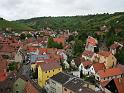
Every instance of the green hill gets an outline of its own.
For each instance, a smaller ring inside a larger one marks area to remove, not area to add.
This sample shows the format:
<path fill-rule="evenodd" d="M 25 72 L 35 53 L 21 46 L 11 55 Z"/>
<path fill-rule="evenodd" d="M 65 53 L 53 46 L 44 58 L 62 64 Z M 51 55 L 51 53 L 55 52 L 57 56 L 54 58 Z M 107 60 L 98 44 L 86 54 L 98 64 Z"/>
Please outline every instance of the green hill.
<path fill-rule="evenodd" d="M 8 21 L 2 18 L 0 18 L 0 29 L 5 30 L 7 28 L 11 28 L 11 30 L 17 31 L 30 30 L 34 30 L 32 28 L 25 25 L 26 24 L 16 22 Z"/>
<path fill-rule="evenodd" d="M 48 27 L 55 30 L 63 30 L 68 29 L 72 31 L 90 31 L 95 30 L 95 31 L 99 30 L 100 26 L 105 25 L 110 26 L 108 27 L 112 26 L 116 28 L 119 28 L 124 29 L 124 12 L 117 12 L 113 14 L 104 13 L 106 14 L 86 15 L 88 16 L 72 16 L 68 17 L 70 16 L 64 17 L 66 16 L 60 17 L 40 17 L 24 20 L 18 20 L 17 22 L 25 23 L 27 25 L 35 29 L 47 28 Z"/>

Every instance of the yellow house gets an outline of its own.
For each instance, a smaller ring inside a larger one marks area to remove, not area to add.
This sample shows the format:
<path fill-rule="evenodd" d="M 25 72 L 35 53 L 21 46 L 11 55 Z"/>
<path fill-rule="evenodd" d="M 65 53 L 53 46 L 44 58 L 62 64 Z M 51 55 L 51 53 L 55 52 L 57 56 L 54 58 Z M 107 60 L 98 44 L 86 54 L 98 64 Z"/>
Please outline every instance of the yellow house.
<path fill-rule="evenodd" d="M 104 63 L 106 68 L 110 68 L 114 66 L 116 66 L 117 60 L 114 55 L 111 54 L 113 53 L 106 51 L 101 51 L 98 53 L 98 57 L 99 63 Z"/>
<path fill-rule="evenodd" d="M 47 63 L 43 62 L 44 63 L 39 64 L 38 69 L 38 84 L 42 87 L 44 87 L 46 83 L 47 80 L 54 75 L 55 75 L 60 72 L 62 72 L 62 68 L 58 62 L 51 62 Z"/>

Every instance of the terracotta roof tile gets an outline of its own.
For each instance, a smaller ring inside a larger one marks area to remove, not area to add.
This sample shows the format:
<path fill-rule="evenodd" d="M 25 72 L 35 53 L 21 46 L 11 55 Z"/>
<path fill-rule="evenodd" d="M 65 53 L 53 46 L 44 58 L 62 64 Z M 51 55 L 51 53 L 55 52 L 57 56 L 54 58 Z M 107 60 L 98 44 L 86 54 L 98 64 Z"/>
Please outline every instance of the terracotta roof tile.
<path fill-rule="evenodd" d="M 0 70 L 0 81 L 4 81 L 6 79 L 7 75 L 7 73 L 5 72 L 1 72 Z"/>
<path fill-rule="evenodd" d="M 59 68 L 61 68 L 60 64 L 57 62 L 51 62 L 47 63 L 43 62 L 40 64 L 41 69 L 45 71 L 51 70 Z"/>
<path fill-rule="evenodd" d="M 65 43 L 65 38 L 53 38 L 53 41 L 58 43 L 62 43 L 63 46 Z"/>
<path fill-rule="evenodd" d="M 87 43 L 91 43 L 90 44 L 95 46 L 98 42 L 96 39 L 90 36 L 89 36 L 87 40 Z"/>
<path fill-rule="evenodd" d="M 107 51 L 100 51 L 98 54 L 102 56 L 109 57 L 107 56 L 111 55 L 111 52 Z"/>
<path fill-rule="evenodd" d="M 86 56 L 91 57 L 94 55 L 94 52 L 85 50 L 82 55 Z"/>
<path fill-rule="evenodd" d="M 94 63 L 90 61 L 86 61 L 82 62 L 82 63 L 84 67 L 90 66 Z"/>
<path fill-rule="evenodd" d="M 124 93 L 124 77 L 122 78 L 118 78 L 114 79 L 115 84 L 118 90 L 118 93 Z"/>
<path fill-rule="evenodd" d="M 118 68 L 109 68 L 111 69 L 102 70 L 98 71 L 98 75 L 102 78 L 113 76 L 115 76 L 123 74 L 123 72 Z"/>
<path fill-rule="evenodd" d="M 120 46 L 117 44 L 113 44 L 109 47 L 112 49 L 116 49 Z"/>
<path fill-rule="evenodd" d="M 93 64 L 93 65 L 95 72 L 97 72 L 101 70 L 105 69 L 105 67 L 104 63 L 97 63 Z"/>
<path fill-rule="evenodd" d="M 25 93 L 38 93 L 37 89 L 30 83 L 30 82 L 29 80 L 26 84 L 25 89 Z"/>

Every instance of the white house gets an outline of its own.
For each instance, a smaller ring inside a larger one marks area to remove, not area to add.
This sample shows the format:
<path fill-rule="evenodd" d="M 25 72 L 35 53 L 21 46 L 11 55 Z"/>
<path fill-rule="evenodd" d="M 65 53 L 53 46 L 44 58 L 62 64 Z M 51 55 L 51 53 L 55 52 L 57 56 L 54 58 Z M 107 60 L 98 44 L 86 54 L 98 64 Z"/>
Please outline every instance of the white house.
<path fill-rule="evenodd" d="M 94 63 L 90 68 L 90 73 L 95 76 L 96 76 L 96 73 L 101 70 L 104 70 L 105 68 L 105 67 L 104 63 Z"/>
<path fill-rule="evenodd" d="M 90 36 L 89 35 L 86 43 L 86 45 L 85 50 L 94 52 L 96 47 L 97 47 L 98 41 L 94 38 Z"/>
<path fill-rule="evenodd" d="M 118 51 L 119 50 L 123 47 L 123 45 L 117 42 L 113 42 L 115 43 L 111 45 L 110 47 L 110 51 L 114 56 Z"/>
<path fill-rule="evenodd" d="M 58 50 L 57 53 L 59 55 L 65 60 L 67 60 L 68 57 L 67 56 L 64 52 L 64 50 Z"/>
<path fill-rule="evenodd" d="M 64 63 L 65 69 L 69 69 L 70 67 L 70 66 L 67 61 L 68 60 L 64 60 L 63 65 Z"/>
<path fill-rule="evenodd" d="M 81 63 L 79 67 L 79 71 L 84 75 L 90 75 L 90 68 L 93 63 L 90 61 L 85 61 Z"/>

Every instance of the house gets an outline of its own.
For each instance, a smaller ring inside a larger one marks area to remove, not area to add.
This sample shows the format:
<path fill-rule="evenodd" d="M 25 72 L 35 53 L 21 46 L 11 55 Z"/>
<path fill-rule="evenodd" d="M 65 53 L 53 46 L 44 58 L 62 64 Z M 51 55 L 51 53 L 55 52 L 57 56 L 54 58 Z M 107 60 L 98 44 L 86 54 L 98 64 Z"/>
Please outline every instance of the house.
<path fill-rule="evenodd" d="M 95 53 L 91 51 L 85 50 L 82 54 L 82 58 L 84 58 L 86 60 L 93 61 L 95 56 Z"/>
<path fill-rule="evenodd" d="M 36 87 L 34 87 L 32 83 L 28 80 L 26 83 L 25 88 L 25 93 L 42 93 L 38 91 Z"/>
<path fill-rule="evenodd" d="M 20 47 L 15 55 L 15 62 L 23 62 L 24 58 L 25 60 L 25 55 L 24 54 L 22 50 L 21 52 L 21 47 Z"/>
<path fill-rule="evenodd" d="M 53 41 L 63 45 L 64 47 L 65 45 L 65 38 L 59 37 L 55 38 L 53 38 Z"/>
<path fill-rule="evenodd" d="M 92 66 L 93 62 L 89 61 L 85 61 L 81 63 L 79 67 L 79 71 L 84 75 L 88 75 L 90 71 L 90 67 Z"/>
<path fill-rule="evenodd" d="M 106 88 L 113 93 L 124 93 L 124 77 L 120 78 L 117 78 L 113 79 L 106 84 L 105 87 Z"/>
<path fill-rule="evenodd" d="M 22 75 L 18 77 L 17 78 L 14 82 L 12 87 L 13 93 L 42 93 L 41 89 L 39 89 L 37 85 L 36 86 L 35 82 L 23 75 Z"/>
<path fill-rule="evenodd" d="M 117 60 L 113 54 L 112 56 L 112 53 L 108 51 L 101 51 L 97 54 L 98 62 L 100 63 L 104 63 L 106 68 L 110 68 L 116 66 Z"/>
<path fill-rule="evenodd" d="M 64 51 L 65 50 L 60 50 L 60 48 L 57 52 L 57 54 L 61 56 L 62 59 L 63 57 L 63 60 L 67 60 L 67 56 Z"/>
<path fill-rule="evenodd" d="M 123 45 L 117 42 L 113 42 L 115 43 L 111 45 L 110 47 L 110 51 L 114 56 L 123 46 Z"/>
<path fill-rule="evenodd" d="M 13 93 L 24 93 L 25 89 L 26 81 L 28 81 L 26 77 L 22 76 L 18 78 L 13 85 Z"/>
<path fill-rule="evenodd" d="M 0 81 L 4 81 L 7 77 L 8 76 L 7 69 L 8 64 L 7 60 L 6 60 L 1 57 L 0 58 Z"/>
<path fill-rule="evenodd" d="M 95 76 L 98 71 L 106 69 L 105 68 L 105 67 L 104 63 L 94 63 L 90 68 L 90 74 L 93 74 Z"/>
<path fill-rule="evenodd" d="M 72 78 L 74 79 L 71 79 L 63 85 L 63 93 L 97 93 L 94 91 L 95 87 L 95 86 L 90 84 L 86 84 L 82 79 L 76 78 Z"/>
<path fill-rule="evenodd" d="M 111 91 L 106 88 L 106 87 L 109 83 L 111 81 L 104 81 L 99 83 L 99 88 L 106 93 L 113 93 Z"/>
<path fill-rule="evenodd" d="M 88 38 L 86 42 L 85 50 L 89 51 L 96 52 L 98 41 L 94 38 L 90 36 L 88 36 Z"/>
<path fill-rule="evenodd" d="M 75 71 L 71 71 L 70 74 L 72 75 L 80 78 L 81 77 L 80 73 L 81 72 L 77 70 Z"/>
<path fill-rule="evenodd" d="M 123 72 L 119 69 L 121 68 L 111 68 L 109 69 L 99 70 L 97 73 L 96 77 L 95 75 L 96 80 L 101 81 L 101 82 L 111 80 L 115 78 L 119 78 L 123 77 Z"/>
<path fill-rule="evenodd" d="M 59 63 L 60 62 L 50 62 L 46 63 L 48 62 L 42 62 L 44 63 L 40 63 L 38 66 L 38 84 L 42 87 L 44 87 L 46 83 L 47 80 L 54 75 L 55 75 L 60 72 L 62 72 L 62 68 Z"/>
<path fill-rule="evenodd" d="M 70 75 L 63 72 L 61 72 L 55 75 L 49 79 L 49 85 L 50 87 L 48 93 L 63 93 L 63 85 L 67 82 L 73 78 L 74 77 Z"/>
<path fill-rule="evenodd" d="M 66 61 L 68 60 L 64 60 L 63 65 L 64 63 L 64 68 L 67 69 L 71 68 L 70 67 L 69 63 Z"/>

